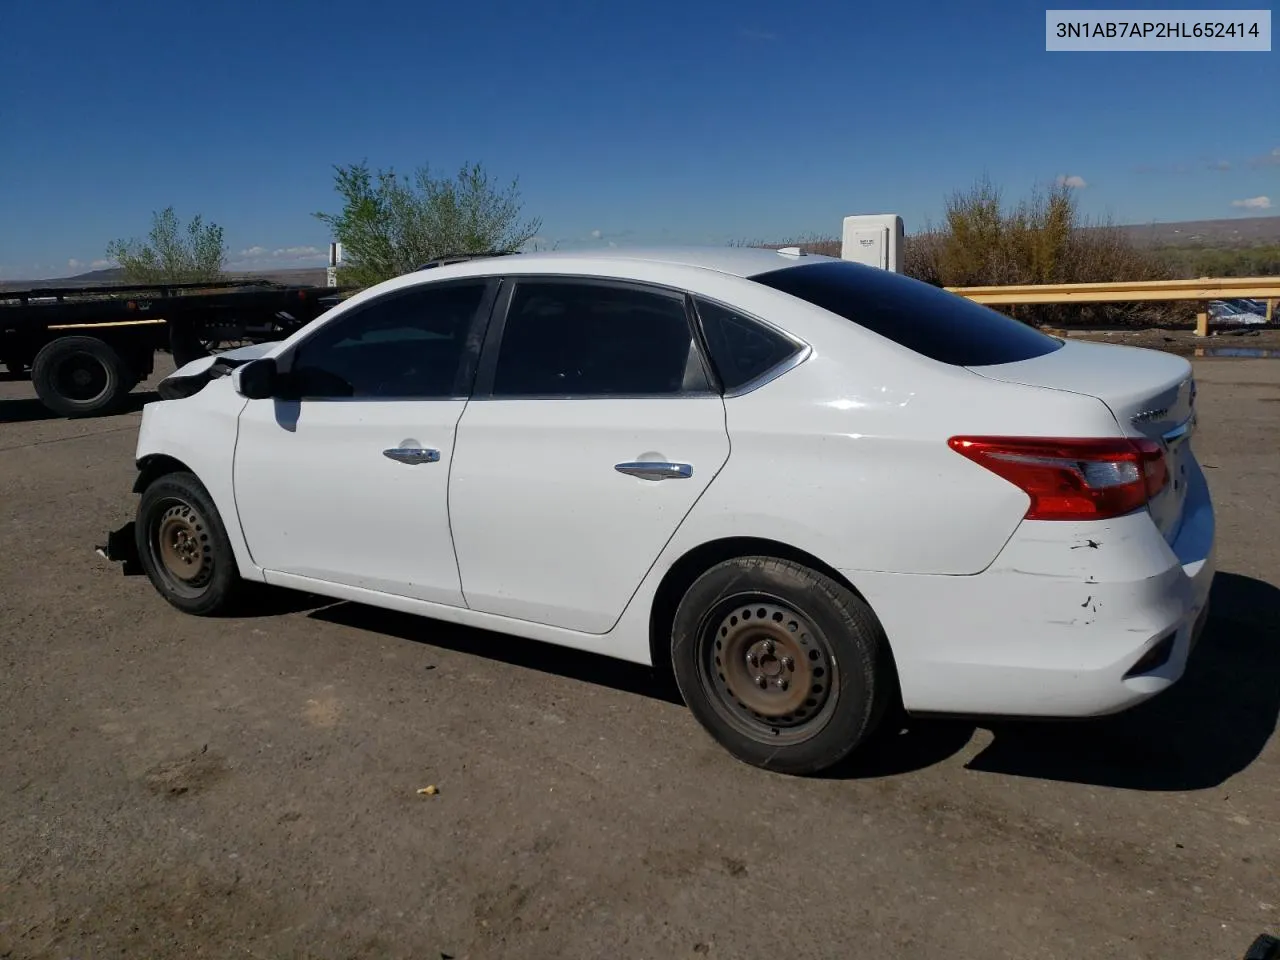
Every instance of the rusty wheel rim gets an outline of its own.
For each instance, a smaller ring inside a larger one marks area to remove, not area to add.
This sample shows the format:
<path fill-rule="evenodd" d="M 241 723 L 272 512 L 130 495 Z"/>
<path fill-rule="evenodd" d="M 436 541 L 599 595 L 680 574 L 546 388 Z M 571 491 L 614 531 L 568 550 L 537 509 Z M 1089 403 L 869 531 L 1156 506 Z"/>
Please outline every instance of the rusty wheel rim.
<path fill-rule="evenodd" d="M 158 513 L 151 541 L 154 556 L 171 585 L 181 592 L 190 594 L 197 593 L 208 584 L 212 576 L 212 546 L 207 525 L 199 513 L 189 504 L 179 501 L 168 501 Z"/>
<path fill-rule="evenodd" d="M 774 597 L 735 597 L 721 603 L 703 619 L 701 673 L 704 686 L 718 712 L 738 730 L 752 737 L 777 744 L 808 739 L 826 724 L 835 703 L 833 693 L 837 688 L 836 664 L 825 636 L 812 620 L 797 608 Z"/>

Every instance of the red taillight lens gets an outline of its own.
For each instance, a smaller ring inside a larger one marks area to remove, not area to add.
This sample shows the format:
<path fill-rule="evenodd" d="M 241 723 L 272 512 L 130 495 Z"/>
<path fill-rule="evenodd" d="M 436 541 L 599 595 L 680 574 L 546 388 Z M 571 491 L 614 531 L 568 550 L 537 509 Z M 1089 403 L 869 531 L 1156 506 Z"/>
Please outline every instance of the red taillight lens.
<path fill-rule="evenodd" d="M 953 449 L 1022 489 L 1032 499 L 1025 519 L 1046 520 L 1106 519 L 1144 507 L 1168 482 L 1167 465 L 1160 445 L 1147 439 L 1076 439 L 1001 437 L 954 437 L 948 442 Z"/>

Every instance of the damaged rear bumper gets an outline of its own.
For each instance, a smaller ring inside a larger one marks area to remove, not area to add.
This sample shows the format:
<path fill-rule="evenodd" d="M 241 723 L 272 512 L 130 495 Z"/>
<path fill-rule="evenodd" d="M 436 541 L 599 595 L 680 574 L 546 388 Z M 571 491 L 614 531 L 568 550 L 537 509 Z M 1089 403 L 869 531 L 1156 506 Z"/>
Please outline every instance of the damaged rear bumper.
<path fill-rule="evenodd" d="M 1099 716 L 1122 711 L 1164 691 L 1179 680 L 1209 618 L 1208 603 L 1216 566 L 1214 513 L 1202 475 L 1198 469 L 1188 479 L 1187 499 L 1178 536 L 1170 544 L 1144 511 L 1105 521 L 1025 521 L 990 568 L 974 576 L 935 576 L 846 571 L 881 619 L 893 648 L 905 709 L 914 713 L 1065 718 Z"/>

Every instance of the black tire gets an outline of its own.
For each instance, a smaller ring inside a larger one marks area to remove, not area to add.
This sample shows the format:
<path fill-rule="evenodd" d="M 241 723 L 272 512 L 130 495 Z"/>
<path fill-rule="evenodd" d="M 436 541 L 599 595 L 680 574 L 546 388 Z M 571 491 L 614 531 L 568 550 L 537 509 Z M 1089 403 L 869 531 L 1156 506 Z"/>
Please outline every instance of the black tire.
<path fill-rule="evenodd" d="M 791 775 L 813 775 L 838 764 L 873 733 L 891 697 L 892 685 L 885 634 L 868 605 L 840 583 L 799 563 L 752 555 L 724 561 L 701 575 L 687 590 L 675 613 L 671 642 L 673 669 L 681 694 L 697 720 L 731 755 L 751 765 Z"/>
<path fill-rule="evenodd" d="M 161 476 L 150 484 L 142 494 L 135 523 L 135 534 L 138 556 L 145 572 L 158 592 L 177 609 L 198 616 L 214 616 L 232 611 L 243 598 L 248 585 L 241 578 L 224 524 L 206 489 L 192 473 L 176 472 Z"/>
<path fill-rule="evenodd" d="M 40 400 L 52 411 L 62 416 L 73 417 L 107 413 L 118 407 L 138 381 L 128 364 L 110 345 L 95 337 L 71 336 L 57 339 L 45 345 L 36 355 L 32 364 L 31 377 Z"/>

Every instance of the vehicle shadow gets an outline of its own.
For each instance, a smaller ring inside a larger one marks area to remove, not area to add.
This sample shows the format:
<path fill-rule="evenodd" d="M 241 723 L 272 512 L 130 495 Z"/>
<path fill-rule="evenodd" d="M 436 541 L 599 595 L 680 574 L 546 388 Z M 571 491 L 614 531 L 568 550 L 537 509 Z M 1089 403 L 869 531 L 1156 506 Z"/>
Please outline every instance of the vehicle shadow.
<path fill-rule="evenodd" d="M 1013 723 L 988 725 L 995 736 L 991 744 L 965 766 L 970 770 L 1155 792 L 1214 788 L 1249 766 L 1260 755 L 1276 729 L 1280 708 L 1280 588 L 1240 574 L 1218 573 L 1212 590 L 1210 619 L 1181 681 L 1166 693 L 1121 715 L 1087 722 L 1060 724 Z"/>
<path fill-rule="evenodd" d="M 965 765 L 967 770 L 1155 792 L 1213 788 L 1247 767 L 1259 756 L 1276 729 L 1280 708 L 1280 589 L 1263 581 L 1237 574 L 1218 573 L 1212 591 L 1210 619 L 1181 681 L 1166 693 L 1121 715 L 1084 721 L 1021 722 L 926 719 L 892 714 L 874 737 L 845 762 L 824 776 L 839 779 L 870 779 L 900 775 L 939 764 L 965 749 L 979 727 L 992 731 L 993 742 Z M 293 608 L 315 619 L 400 638 L 681 705 L 683 701 L 668 672 L 530 640 L 433 621 L 426 641 L 423 618 L 353 603 L 298 597 Z M 264 597 L 263 615 L 281 611 L 282 599 Z"/>
<path fill-rule="evenodd" d="M 0 423 L 15 423 L 67 419 L 45 407 L 38 398 L 22 398 L 20 399 L 0 399 Z M 108 415 L 113 416 L 139 412 L 145 404 L 158 400 L 160 396 L 154 391 L 149 390 L 129 394 L 119 406 Z"/>
<path fill-rule="evenodd" d="M 684 702 L 672 679 L 661 671 L 628 662 L 545 643 L 438 621 L 425 621 L 422 617 L 340 601 L 313 611 L 308 616 L 327 622 L 365 630 L 560 676 L 682 706 Z"/>

